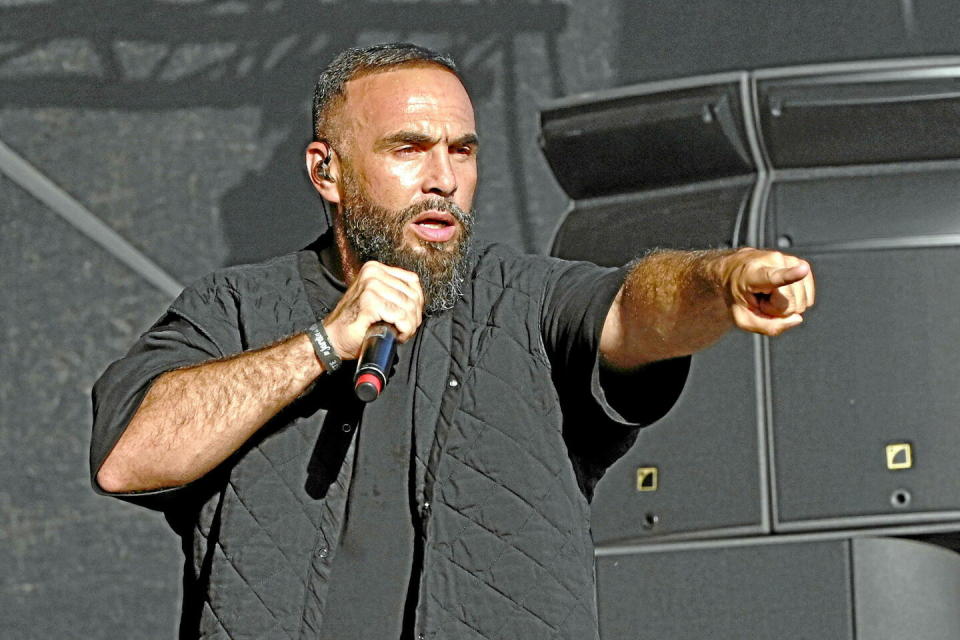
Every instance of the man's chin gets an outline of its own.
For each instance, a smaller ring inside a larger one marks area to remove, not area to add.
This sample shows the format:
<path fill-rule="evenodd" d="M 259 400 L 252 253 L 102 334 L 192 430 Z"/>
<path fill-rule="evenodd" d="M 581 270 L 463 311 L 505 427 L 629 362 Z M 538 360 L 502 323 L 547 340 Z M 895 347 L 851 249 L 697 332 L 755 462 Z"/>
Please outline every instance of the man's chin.
<path fill-rule="evenodd" d="M 407 243 L 402 244 L 398 253 L 406 255 L 410 259 L 417 261 L 424 260 L 434 261 L 439 260 L 453 259 L 459 252 L 459 246 L 457 242 L 453 241 L 442 243 L 436 243 L 423 241 L 419 241 L 415 244 Z"/>

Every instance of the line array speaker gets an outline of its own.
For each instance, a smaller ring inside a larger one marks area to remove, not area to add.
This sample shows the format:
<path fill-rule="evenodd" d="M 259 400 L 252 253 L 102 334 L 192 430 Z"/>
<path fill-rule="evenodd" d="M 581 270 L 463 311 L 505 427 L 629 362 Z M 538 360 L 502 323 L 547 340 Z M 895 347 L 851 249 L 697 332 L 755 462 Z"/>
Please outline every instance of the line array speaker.
<path fill-rule="evenodd" d="M 784 249 L 812 260 L 818 279 L 818 302 L 804 325 L 772 341 L 734 333 L 693 358 L 685 388 L 668 414 L 643 432 L 632 450 L 613 466 L 595 491 L 593 527 L 597 543 L 653 541 L 681 537 L 957 522 L 960 531 L 960 469 L 951 459 L 960 446 L 960 266 L 960 92 L 960 59 L 914 59 L 754 71 L 641 85 L 556 102 L 541 113 L 543 150 L 560 183 L 574 201 L 553 239 L 553 255 L 619 265 L 652 249 L 753 245 Z"/>

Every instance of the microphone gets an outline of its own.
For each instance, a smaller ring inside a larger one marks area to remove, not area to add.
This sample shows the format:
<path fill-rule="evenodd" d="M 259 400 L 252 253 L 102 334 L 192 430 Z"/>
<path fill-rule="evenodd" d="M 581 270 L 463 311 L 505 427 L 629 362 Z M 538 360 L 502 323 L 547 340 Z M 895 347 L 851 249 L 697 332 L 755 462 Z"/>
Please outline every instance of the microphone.
<path fill-rule="evenodd" d="M 384 322 L 377 322 L 370 326 L 365 335 L 354 381 L 355 394 L 361 401 L 369 403 L 378 398 L 387 381 L 395 357 L 397 345 L 397 332 L 393 326 Z"/>

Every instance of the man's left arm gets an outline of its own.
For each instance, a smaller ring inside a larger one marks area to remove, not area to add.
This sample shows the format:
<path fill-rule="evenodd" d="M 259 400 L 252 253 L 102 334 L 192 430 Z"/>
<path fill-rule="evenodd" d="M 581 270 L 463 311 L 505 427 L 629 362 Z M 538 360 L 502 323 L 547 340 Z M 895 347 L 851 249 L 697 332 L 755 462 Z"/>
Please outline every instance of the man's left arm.
<path fill-rule="evenodd" d="M 652 362 L 692 354 L 715 343 L 733 326 L 764 335 L 775 336 L 803 322 L 802 314 L 815 302 L 815 286 L 811 266 L 802 259 L 778 252 L 745 248 L 737 250 L 695 251 L 657 251 L 640 260 L 632 268 L 608 311 L 601 334 L 600 351 L 605 364 L 615 369 L 627 370 Z"/>

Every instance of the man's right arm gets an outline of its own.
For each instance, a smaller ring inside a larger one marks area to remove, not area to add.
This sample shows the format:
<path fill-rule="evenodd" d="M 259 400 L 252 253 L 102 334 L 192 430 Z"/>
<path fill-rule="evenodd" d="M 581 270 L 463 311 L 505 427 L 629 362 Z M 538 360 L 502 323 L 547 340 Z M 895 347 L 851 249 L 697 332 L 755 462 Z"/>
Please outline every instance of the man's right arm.
<path fill-rule="evenodd" d="M 119 493 L 157 489 L 184 485 L 203 476 L 232 454 L 267 421 L 302 393 L 323 370 L 307 335 L 299 334 L 281 342 L 259 350 L 164 373 L 156 379 L 118 441 L 97 472 L 96 481 L 106 492 Z"/>
<path fill-rule="evenodd" d="M 124 493 L 178 487 L 199 479 L 233 454 L 265 423 L 304 392 L 323 369 L 306 334 L 297 334 L 271 346 L 166 372 L 157 377 L 95 475 L 97 484 L 108 493 Z M 333 311 L 322 322 L 337 353 L 346 361 L 357 359 L 367 327 L 382 320 L 396 326 L 401 343 L 413 336 L 422 321 L 423 295 L 416 274 L 371 261 L 364 265 Z"/>

